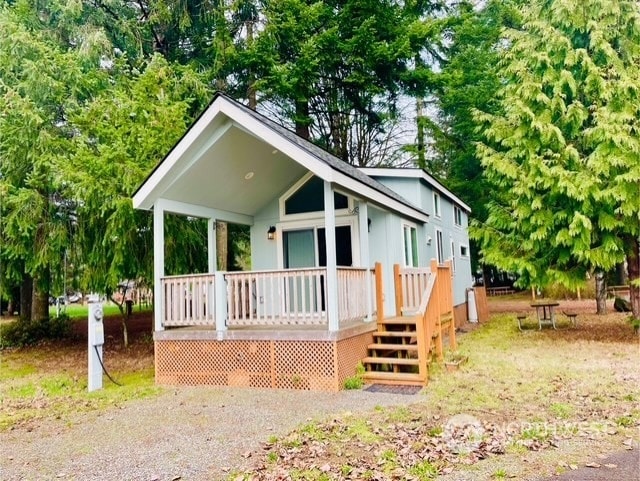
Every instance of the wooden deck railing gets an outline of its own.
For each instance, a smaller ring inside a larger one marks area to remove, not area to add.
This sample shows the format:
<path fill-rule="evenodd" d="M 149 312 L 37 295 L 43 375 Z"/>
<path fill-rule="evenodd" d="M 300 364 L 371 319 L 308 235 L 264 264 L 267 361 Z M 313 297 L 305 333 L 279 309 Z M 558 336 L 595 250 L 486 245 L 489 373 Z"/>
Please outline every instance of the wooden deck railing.
<path fill-rule="evenodd" d="M 439 360 L 443 360 L 443 335 L 446 329 L 449 339 L 449 347 L 454 351 L 457 347 L 455 332 L 455 324 L 453 314 L 452 274 L 451 261 L 439 266 L 434 259 L 429 269 L 402 268 L 398 265 L 394 265 L 394 274 L 396 289 L 396 308 L 398 316 L 409 313 L 415 316 L 418 353 L 419 371 L 426 381 L 428 374 L 428 363 L 434 353 Z M 415 307 L 415 289 L 420 289 L 419 302 Z"/>
<path fill-rule="evenodd" d="M 338 285 L 338 315 L 340 324 L 342 324 L 365 319 L 374 314 L 376 302 L 375 295 L 375 284 L 374 271 L 368 268 L 338 267 L 337 271 Z"/>
<path fill-rule="evenodd" d="M 401 268 L 398 264 L 394 264 L 394 275 L 396 314 L 397 316 L 413 314 L 417 312 L 420 306 L 422 298 L 432 273 L 430 268 Z"/>
<path fill-rule="evenodd" d="M 214 276 L 210 274 L 196 274 L 184 276 L 168 276 L 161 279 L 163 298 L 162 308 L 163 316 L 163 325 L 168 327 L 173 326 L 189 326 L 214 325 Z"/>
<path fill-rule="evenodd" d="M 267 271 L 237 272 L 224 273 L 227 284 L 227 303 L 228 313 L 227 326 L 323 325 L 327 323 L 325 304 L 326 282 L 326 268 L 310 268 Z"/>

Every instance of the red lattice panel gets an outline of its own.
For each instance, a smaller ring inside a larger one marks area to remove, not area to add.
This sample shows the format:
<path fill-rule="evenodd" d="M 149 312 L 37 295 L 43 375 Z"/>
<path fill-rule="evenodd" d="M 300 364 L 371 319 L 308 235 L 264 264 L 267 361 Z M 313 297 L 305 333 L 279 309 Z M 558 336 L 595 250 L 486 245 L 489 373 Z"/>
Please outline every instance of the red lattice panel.
<path fill-rule="evenodd" d="M 367 350 L 367 346 L 373 343 L 373 332 L 367 332 L 356 336 L 341 340 L 337 342 L 338 384 L 338 388 L 341 390 L 345 380 L 350 377 L 355 375 L 356 371 L 356 366 L 368 355 Z"/>

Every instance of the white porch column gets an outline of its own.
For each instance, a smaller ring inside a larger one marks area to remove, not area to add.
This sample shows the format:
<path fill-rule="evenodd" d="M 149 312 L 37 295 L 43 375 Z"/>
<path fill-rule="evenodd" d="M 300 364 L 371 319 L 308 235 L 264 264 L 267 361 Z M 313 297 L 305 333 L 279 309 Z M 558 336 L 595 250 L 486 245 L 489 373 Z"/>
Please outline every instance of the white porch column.
<path fill-rule="evenodd" d="M 164 329 L 163 324 L 164 309 L 163 308 L 165 302 L 161 280 L 165 276 L 164 265 L 164 208 L 160 199 L 154 204 L 153 215 L 153 234 L 154 244 L 153 242 L 154 254 L 153 268 L 154 276 L 154 331 L 160 331 Z"/>
<path fill-rule="evenodd" d="M 324 181 L 324 200 L 325 222 L 326 252 L 327 284 L 326 303 L 326 309 L 328 321 L 328 327 L 329 331 L 335 331 L 339 330 L 338 304 L 338 291 L 337 270 L 336 253 L 335 230 L 335 216 L 334 193 L 330 182 Z"/>
<path fill-rule="evenodd" d="M 368 220 L 368 203 L 365 201 L 359 201 L 358 206 L 359 233 L 360 261 L 360 266 L 369 269 L 373 266 L 371 266 L 369 247 L 369 237 L 368 233 L 369 229 Z M 366 287 L 366 292 L 367 314 L 366 321 L 368 322 L 372 320 L 372 282 L 368 271 L 365 277 Z"/>
<path fill-rule="evenodd" d="M 224 272 L 217 270 L 217 255 L 216 232 L 216 220 L 213 218 L 208 218 L 208 267 L 209 273 L 214 273 L 214 286 L 211 294 L 214 301 L 214 310 L 215 326 L 217 331 L 223 331 L 227 329 L 226 323 L 227 317 L 227 296 L 226 283 L 224 277 Z"/>
<path fill-rule="evenodd" d="M 226 322 L 227 318 L 227 288 L 224 276 L 224 272 L 220 271 L 215 271 L 214 290 L 215 288 L 215 326 L 217 331 L 223 331 L 227 330 Z"/>

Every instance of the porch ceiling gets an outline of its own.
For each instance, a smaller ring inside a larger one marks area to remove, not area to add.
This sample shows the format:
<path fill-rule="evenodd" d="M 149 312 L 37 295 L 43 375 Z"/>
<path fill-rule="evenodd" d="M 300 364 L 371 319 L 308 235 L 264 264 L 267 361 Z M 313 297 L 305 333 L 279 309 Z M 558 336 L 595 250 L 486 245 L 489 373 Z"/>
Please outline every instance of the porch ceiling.
<path fill-rule="evenodd" d="M 182 159 L 183 167 L 182 172 L 175 172 L 174 181 L 166 187 L 161 196 L 166 199 L 252 216 L 265 206 L 271 199 L 280 194 L 306 173 L 306 169 L 298 163 L 276 150 L 272 146 L 233 124 L 228 124 L 219 138 L 210 145 L 201 146 L 200 152 L 185 154 L 193 157 Z"/>

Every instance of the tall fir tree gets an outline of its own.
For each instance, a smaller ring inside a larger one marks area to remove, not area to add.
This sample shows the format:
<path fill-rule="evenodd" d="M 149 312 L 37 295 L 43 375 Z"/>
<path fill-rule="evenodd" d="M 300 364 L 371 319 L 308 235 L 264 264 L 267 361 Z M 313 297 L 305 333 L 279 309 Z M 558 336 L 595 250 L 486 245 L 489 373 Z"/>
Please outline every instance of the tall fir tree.
<path fill-rule="evenodd" d="M 594 270 L 610 270 L 626 258 L 631 284 L 633 315 L 640 318 L 640 259 L 638 255 L 640 228 L 640 8 L 635 0 L 540 0 L 526 10 L 524 28 L 510 31 L 500 76 L 504 86 L 500 93 L 501 114 L 478 113 L 478 120 L 484 125 L 486 141 L 477 146 L 482 163 L 495 194 L 486 223 L 474 225 L 473 236 L 481 242 L 485 259 L 490 263 L 519 274 L 524 284 L 541 285 L 556 282 L 575 287 L 583 283 L 586 275 Z"/>

